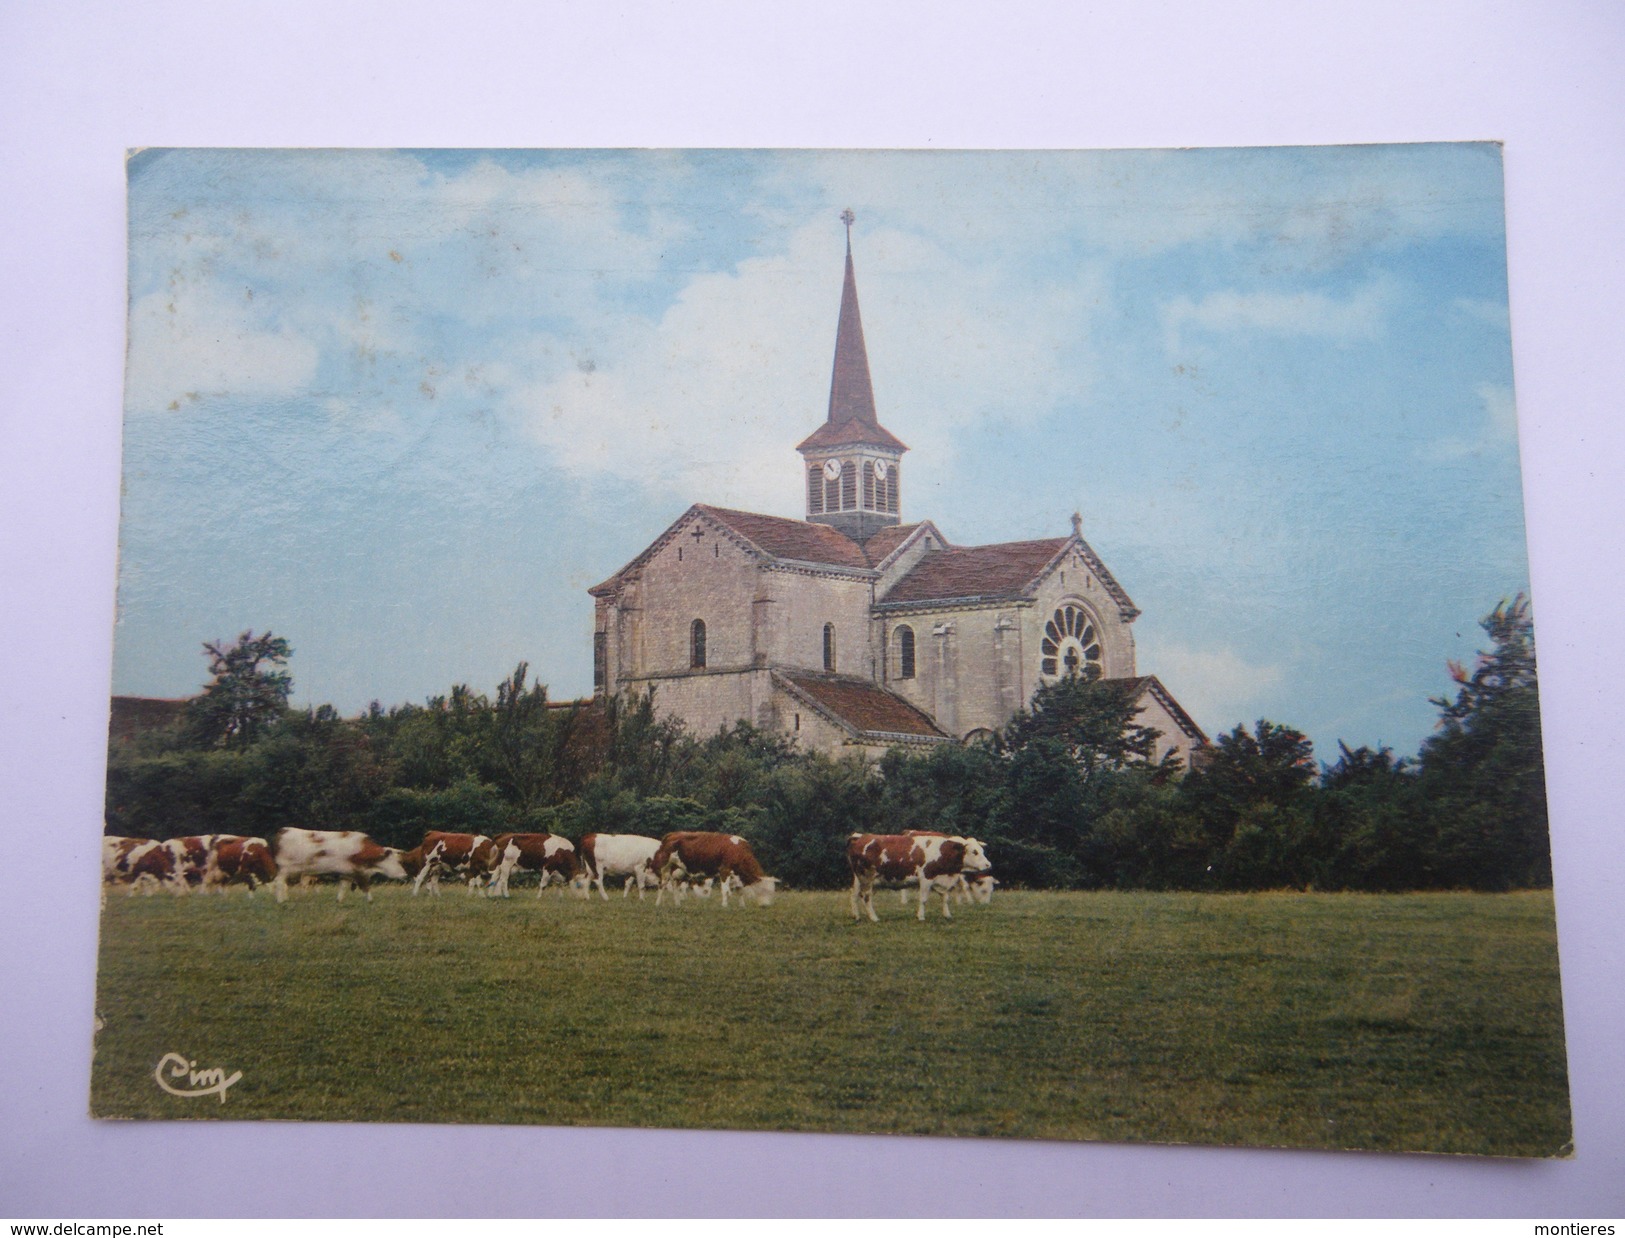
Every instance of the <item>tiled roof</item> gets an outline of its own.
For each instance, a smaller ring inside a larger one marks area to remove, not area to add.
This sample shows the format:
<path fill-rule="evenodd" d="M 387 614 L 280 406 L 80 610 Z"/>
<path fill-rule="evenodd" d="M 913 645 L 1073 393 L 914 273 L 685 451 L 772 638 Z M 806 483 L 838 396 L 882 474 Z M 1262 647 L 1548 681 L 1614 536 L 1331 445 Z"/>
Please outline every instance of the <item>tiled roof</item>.
<path fill-rule="evenodd" d="M 774 557 L 844 567 L 869 568 L 870 562 L 861 546 L 833 527 L 804 521 L 720 508 L 702 504 L 696 507 Z"/>
<path fill-rule="evenodd" d="M 1069 537 L 968 547 L 954 547 L 926 554 L 880 601 L 886 604 L 958 599 L 1018 597 L 1070 541 Z"/>
<path fill-rule="evenodd" d="M 652 559 L 696 514 L 725 527 L 772 558 L 796 560 L 840 568 L 868 570 L 870 563 L 861 546 L 833 527 L 785 518 L 695 504 L 690 508 L 644 551 L 608 579 L 588 590 L 594 597 L 614 593 L 620 581 Z"/>
<path fill-rule="evenodd" d="M 878 566 L 885 558 L 891 554 L 919 527 L 919 523 L 888 527 L 872 535 L 862 546 L 871 566 Z"/>
<path fill-rule="evenodd" d="M 115 695 L 111 697 L 110 720 L 110 733 L 113 738 L 127 740 L 140 733 L 173 725 L 183 719 L 191 698 L 176 699 L 122 696 Z"/>
<path fill-rule="evenodd" d="M 833 717 L 857 733 L 918 736 L 923 739 L 947 739 L 926 714 L 899 697 L 870 681 L 795 671 L 777 671 L 776 675 L 787 682 Z"/>
<path fill-rule="evenodd" d="M 802 452 L 828 447 L 832 448 L 856 445 L 874 445 L 889 448 L 900 452 L 907 450 L 907 446 L 875 421 L 854 417 L 838 423 L 828 420 L 799 444 L 796 450 Z"/>

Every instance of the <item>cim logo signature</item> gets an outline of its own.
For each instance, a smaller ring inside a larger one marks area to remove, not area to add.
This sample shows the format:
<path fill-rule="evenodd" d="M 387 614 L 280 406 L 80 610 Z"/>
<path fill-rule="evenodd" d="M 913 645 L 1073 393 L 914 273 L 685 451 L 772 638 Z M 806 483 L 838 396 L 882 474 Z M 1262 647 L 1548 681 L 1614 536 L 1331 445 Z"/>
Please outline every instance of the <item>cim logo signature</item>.
<path fill-rule="evenodd" d="M 234 1071 L 228 1075 L 223 1068 L 198 1069 L 196 1061 L 190 1060 L 180 1054 L 171 1052 L 161 1058 L 154 1071 L 155 1081 L 162 1090 L 172 1095 L 185 1098 L 194 1098 L 217 1095 L 223 1105 L 226 1099 L 227 1090 L 241 1079 L 242 1071 Z"/>

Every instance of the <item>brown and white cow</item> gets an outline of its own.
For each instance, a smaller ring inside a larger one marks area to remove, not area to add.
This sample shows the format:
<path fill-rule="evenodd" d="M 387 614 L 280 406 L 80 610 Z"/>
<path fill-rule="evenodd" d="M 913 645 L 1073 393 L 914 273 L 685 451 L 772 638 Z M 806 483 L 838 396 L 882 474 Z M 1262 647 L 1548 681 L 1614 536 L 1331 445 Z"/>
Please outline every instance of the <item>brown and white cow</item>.
<path fill-rule="evenodd" d="M 164 843 L 174 857 L 177 888 L 184 890 L 194 885 L 201 885 L 208 866 L 210 855 L 218 839 L 238 837 L 234 836 L 208 834 L 204 835 L 173 837 Z"/>
<path fill-rule="evenodd" d="M 490 892 L 492 896 L 508 897 L 509 878 L 515 870 L 535 872 L 539 875 L 538 898 L 555 878 L 564 884 L 576 888 L 581 897 L 590 897 L 590 887 L 582 869 L 576 848 L 568 839 L 547 833 L 501 834 L 494 842 L 500 859 Z"/>
<path fill-rule="evenodd" d="M 251 898 L 260 884 L 273 884 L 279 871 L 269 845 L 262 837 L 224 837 L 217 840 L 211 852 L 203 878 L 204 890 L 217 889 L 223 892 L 231 884 L 246 884 Z"/>
<path fill-rule="evenodd" d="M 501 850 L 487 835 L 431 831 L 425 835 L 419 845 L 402 855 L 402 862 L 408 873 L 415 873 L 413 891 L 414 897 L 427 881 L 432 895 L 439 896 L 439 881 L 442 873 L 453 873 L 466 879 L 469 895 L 473 894 L 496 870 L 501 857 Z"/>
<path fill-rule="evenodd" d="M 373 874 L 404 881 L 407 875 L 397 850 L 381 846 L 360 831 L 316 831 L 286 826 L 275 835 L 274 857 L 277 868 L 274 884 L 278 903 L 286 902 L 288 880 L 293 877 L 333 875 L 339 878 L 338 900 L 342 901 L 348 886 L 354 885 L 371 901 L 370 885 Z"/>
<path fill-rule="evenodd" d="M 996 881 L 989 866 L 975 870 L 967 868 L 959 874 L 950 891 L 961 903 L 986 905 L 990 902 Z M 899 885 L 900 902 L 906 906 L 912 889 L 917 890 L 920 884 L 918 878 L 912 875 L 903 879 Z M 940 838 L 957 837 L 943 831 L 921 830 L 909 830 L 904 833 L 914 838 Z M 985 856 L 985 845 L 976 839 L 961 839 L 975 844 L 982 848 Z"/>
<path fill-rule="evenodd" d="M 850 904 L 855 919 L 861 919 L 860 903 L 873 922 L 879 919 L 873 905 L 873 889 L 876 881 L 903 881 L 913 877 L 920 885 L 917 919 L 925 920 L 928 895 L 934 890 L 942 894 L 944 918 L 951 918 L 949 895 L 963 872 L 979 872 L 989 867 L 980 843 L 973 839 L 925 834 L 878 835 L 855 833 L 850 836 L 846 857 L 854 877 Z"/>
<path fill-rule="evenodd" d="M 102 855 L 103 880 L 106 885 L 121 884 L 131 880 L 133 876 L 129 868 L 129 857 L 131 852 L 138 848 L 156 841 L 145 838 L 105 836 L 103 840 Z"/>
<path fill-rule="evenodd" d="M 133 896 L 138 889 L 150 896 L 159 887 L 167 888 L 176 893 L 188 892 L 184 880 L 177 875 L 175 852 L 165 842 L 146 840 L 124 853 L 123 861 L 130 883 L 129 893 Z"/>
<path fill-rule="evenodd" d="M 778 879 L 766 875 L 747 842 L 740 835 L 709 832 L 683 831 L 666 834 L 650 864 L 662 883 L 656 897 L 658 907 L 668 887 L 674 890 L 680 877 L 690 880 L 714 878 L 722 890 L 722 906 L 727 906 L 734 878 L 738 877 L 740 896 L 768 907 L 773 900 Z"/>
<path fill-rule="evenodd" d="M 984 905 L 991 901 L 997 881 L 991 870 L 982 870 L 978 872 L 960 874 L 964 885 L 964 891 L 971 902 Z"/>
<path fill-rule="evenodd" d="M 605 877 L 625 877 L 623 900 L 635 883 L 642 900 L 646 886 L 658 886 L 659 882 L 650 864 L 661 845 L 660 839 L 637 835 L 588 833 L 581 838 L 578 848 L 581 863 L 590 884 L 596 883 L 602 899 L 607 900 L 604 883 Z"/>

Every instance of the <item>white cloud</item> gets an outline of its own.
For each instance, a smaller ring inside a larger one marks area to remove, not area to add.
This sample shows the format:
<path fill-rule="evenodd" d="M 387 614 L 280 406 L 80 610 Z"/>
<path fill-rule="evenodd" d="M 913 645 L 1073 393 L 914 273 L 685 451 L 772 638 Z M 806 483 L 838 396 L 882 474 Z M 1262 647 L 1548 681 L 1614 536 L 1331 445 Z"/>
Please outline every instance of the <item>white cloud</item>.
<path fill-rule="evenodd" d="M 1510 331 L 1510 318 L 1508 304 L 1503 301 L 1468 298 L 1457 298 L 1450 304 L 1457 312 L 1477 322 L 1506 332 Z"/>
<path fill-rule="evenodd" d="M 1270 692 L 1283 678 L 1284 666 L 1249 662 L 1230 648 L 1197 648 L 1180 644 L 1167 644 L 1156 648 L 1154 661 L 1141 657 L 1140 671 L 1155 674 L 1200 725 L 1212 735 L 1216 728 L 1227 728 L 1246 718 L 1268 698 Z"/>
<path fill-rule="evenodd" d="M 1510 446 L 1515 448 L 1517 441 L 1517 422 L 1513 391 L 1507 384 L 1479 383 L 1473 390 L 1483 410 L 1483 419 L 1475 434 L 1450 436 L 1433 441 L 1422 450 L 1423 458 L 1437 460 L 1455 460 Z"/>
<path fill-rule="evenodd" d="M 540 338 L 491 375 L 507 391 L 506 406 L 566 469 L 663 484 L 675 495 L 794 513 L 800 494 L 787 444 L 813 431 L 825 417 L 840 292 L 840 252 L 821 221 L 789 234 L 784 251 L 746 260 L 731 271 L 695 276 L 657 321 L 607 317 L 584 326 L 578 339 Z M 1024 419 L 1042 415 L 1081 386 L 1085 297 L 1074 285 L 1033 298 L 997 288 L 998 275 L 989 269 L 967 269 L 915 234 L 879 230 L 865 236 L 857 284 L 881 422 L 910 444 L 916 466 L 934 465 L 953 452 L 954 428 L 984 415 Z"/>
<path fill-rule="evenodd" d="M 1517 440 L 1517 418 L 1512 388 L 1507 384 L 1481 383 L 1475 387 L 1475 393 L 1483 404 L 1488 420 L 1487 430 L 1490 437 L 1504 442 Z"/>
<path fill-rule="evenodd" d="M 1275 335 L 1319 338 L 1342 344 L 1375 339 L 1383 332 L 1390 295 L 1385 285 L 1372 282 L 1342 301 L 1319 292 L 1241 292 L 1229 290 L 1209 294 L 1197 302 L 1183 295 L 1165 303 L 1162 310 L 1165 344 L 1171 355 L 1179 350 L 1190 328 L 1211 333 L 1258 332 Z"/>
<path fill-rule="evenodd" d="M 275 315 L 256 307 L 247 296 L 229 297 L 220 287 L 178 287 L 144 296 L 132 306 L 129 327 L 129 358 L 126 381 L 126 406 L 134 412 L 179 408 L 205 397 L 222 396 L 257 398 L 293 395 L 306 389 L 314 376 L 319 356 L 316 345 L 298 333 L 274 322 Z"/>

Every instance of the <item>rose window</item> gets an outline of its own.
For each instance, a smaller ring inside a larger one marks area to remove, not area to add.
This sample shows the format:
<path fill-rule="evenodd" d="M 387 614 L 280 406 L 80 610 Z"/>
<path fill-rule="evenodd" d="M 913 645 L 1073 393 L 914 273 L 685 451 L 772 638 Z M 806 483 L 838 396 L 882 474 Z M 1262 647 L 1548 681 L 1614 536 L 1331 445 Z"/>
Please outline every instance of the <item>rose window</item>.
<path fill-rule="evenodd" d="M 1067 605 L 1057 609 L 1051 619 L 1046 622 L 1041 646 L 1042 652 L 1041 670 L 1044 675 L 1051 677 L 1075 674 L 1091 679 L 1098 677 L 1102 670 L 1100 641 L 1092 618 L 1078 606 Z"/>

